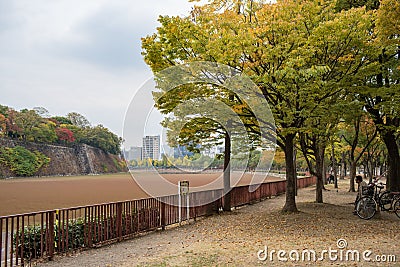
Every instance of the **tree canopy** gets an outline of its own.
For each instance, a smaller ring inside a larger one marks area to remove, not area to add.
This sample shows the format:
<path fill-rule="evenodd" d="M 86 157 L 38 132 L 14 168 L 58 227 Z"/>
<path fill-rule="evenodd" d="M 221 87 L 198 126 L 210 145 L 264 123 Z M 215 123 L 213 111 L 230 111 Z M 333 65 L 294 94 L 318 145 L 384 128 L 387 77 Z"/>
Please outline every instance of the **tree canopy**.
<path fill-rule="evenodd" d="M 38 107 L 31 110 L 25 109 L 18 111 L 6 106 L 0 105 L 0 136 L 4 138 L 13 138 L 26 141 L 41 143 L 46 143 L 67 145 L 71 145 L 83 143 L 99 148 L 109 153 L 116 154 L 120 154 L 120 147 L 122 139 L 105 127 L 101 125 L 91 127 L 88 120 L 82 115 L 75 112 L 69 113 L 66 117 L 60 116 L 55 116 L 51 117 L 45 108 Z"/>
<path fill-rule="evenodd" d="M 160 26 L 155 34 L 142 39 L 143 54 L 147 64 L 156 72 L 170 66 L 201 60 L 223 63 L 249 76 L 259 88 L 259 95 L 268 101 L 275 119 L 277 132 L 277 144 L 285 151 L 287 187 L 285 211 L 296 211 L 295 198 L 295 172 L 293 151 L 297 134 L 314 132 L 318 125 L 325 125 L 331 118 L 326 110 L 343 107 L 342 101 L 349 101 L 353 92 L 350 88 L 356 83 L 364 80 L 372 62 L 370 55 L 374 50 L 371 32 L 373 25 L 373 14 L 363 6 L 338 12 L 335 1 L 278 1 L 272 4 L 259 1 L 220 1 L 216 0 L 202 6 L 195 7 L 188 17 L 175 17 L 163 16 L 159 17 Z M 193 88 L 187 90 L 195 95 L 198 91 Z M 177 95 L 182 101 L 186 101 L 185 95 Z"/>

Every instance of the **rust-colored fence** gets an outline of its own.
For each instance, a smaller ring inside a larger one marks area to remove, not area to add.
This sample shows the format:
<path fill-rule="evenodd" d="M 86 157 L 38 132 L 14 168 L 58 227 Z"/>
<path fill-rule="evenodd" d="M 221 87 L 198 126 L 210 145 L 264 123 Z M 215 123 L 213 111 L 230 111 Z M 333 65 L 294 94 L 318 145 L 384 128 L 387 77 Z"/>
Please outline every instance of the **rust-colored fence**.
<path fill-rule="evenodd" d="M 55 254 L 61 254 L 80 249 L 84 249 L 103 245 L 107 243 L 122 241 L 143 232 L 159 229 L 165 229 L 165 227 L 179 222 L 178 195 L 160 197 L 86 206 L 37 212 L 0 217 L 0 267 L 31 265 L 35 259 L 52 259 Z M 264 183 L 254 186 L 239 186 L 231 189 L 231 199 L 232 207 L 236 207 L 265 199 L 285 192 L 286 181 Z M 196 192 L 192 192 L 189 196 L 190 200 L 189 218 L 193 219 L 214 213 L 221 209 L 223 205 L 223 189 Z M 297 187 L 303 188 L 316 183 L 315 177 L 298 178 Z M 186 209 L 182 209 L 181 218 L 187 218 Z"/>

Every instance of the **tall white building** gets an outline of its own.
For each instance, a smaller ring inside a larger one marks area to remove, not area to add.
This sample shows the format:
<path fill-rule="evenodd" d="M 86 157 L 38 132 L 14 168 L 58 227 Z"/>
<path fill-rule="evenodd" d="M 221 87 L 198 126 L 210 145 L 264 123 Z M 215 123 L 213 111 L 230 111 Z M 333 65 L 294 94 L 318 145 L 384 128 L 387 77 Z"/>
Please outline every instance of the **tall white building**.
<path fill-rule="evenodd" d="M 145 136 L 143 139 L 143 146 L 142 155 L 143 159 L 148 159 L 148 158 L 152 159 L 156 159 L 156 160 L 160 159 L 160 136 Z"/>

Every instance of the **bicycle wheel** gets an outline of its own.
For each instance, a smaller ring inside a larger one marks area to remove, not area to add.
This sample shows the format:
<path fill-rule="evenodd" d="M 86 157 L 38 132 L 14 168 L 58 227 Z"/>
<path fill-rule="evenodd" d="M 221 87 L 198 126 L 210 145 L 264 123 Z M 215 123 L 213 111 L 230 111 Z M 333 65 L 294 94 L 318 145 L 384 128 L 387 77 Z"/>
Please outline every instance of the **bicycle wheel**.
<path fill-rule="evenodd" d="M 377 205 L 376 201 L 372 198 L 367 196 L 365 196 L 358 200 L 358 201 L 356 205 L 356 212 L 359 217 L 366 220 L 371 219 L 375 214 L 377 209 Z"/>
<path fill-rule="evenodd" d="M 391 209 L 392 205 L 392 196 L 390 191 L 384 191 L 379 197 L 379 204 L 380 208 L 384 211 L 387 211 Z"/>
<path fill-rule="evenodd" d="M 398 199 L 394 202 L 393 206 L 393 210 L 398 217 L 400 218 L 400 198 L 396 198 Z"/>

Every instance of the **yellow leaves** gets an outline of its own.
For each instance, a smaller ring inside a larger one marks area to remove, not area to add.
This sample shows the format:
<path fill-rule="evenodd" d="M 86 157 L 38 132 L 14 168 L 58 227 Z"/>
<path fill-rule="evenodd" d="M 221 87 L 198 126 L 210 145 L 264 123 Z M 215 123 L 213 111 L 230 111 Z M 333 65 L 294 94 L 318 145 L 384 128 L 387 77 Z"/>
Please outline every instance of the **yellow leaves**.
<path fill-rule="evenodd" d="M 348 62 L 353 61 L 355 60 L 355 56 L 351 54 L 347 54 L 349 55 L 345 55 L 343 56 L 338 58 L 339 61 L 342 62 Z"/>
<path fill-rule="evenodd" d="M 47 121 L 47 125 L 52 128 L 55 128 L 57 126 L 56 123 L 55 123 L 52 121 Z"/>
<path fill-rule="evenodd" d="M 382 42 L 387 43 L 392 39 L 392 41 L 396 41 L 397 38 L 397 45 L 400 42 L 398 37 L 400 33 L 400 1 L 396 0 L 381 0 L 380 7 L 377 11 L 376 31 L 378 35 L 378 37 Z"/>
<path fill-rule="evenodd" d="M 1 135 L 5 134 L 6 128 L 6 120 L 7 120 L 5 116 L 2 114 L 0 114 L 0 135 Z"/>
<path fill-rule="evenodd" d="M 247 105 L 243 104 L 238 104 L 240 105 L 234 105 L 232 108 L 234 112 L 238 114 L 243 113 L 243 110 L 246 108 L 248 108 Z"/>

